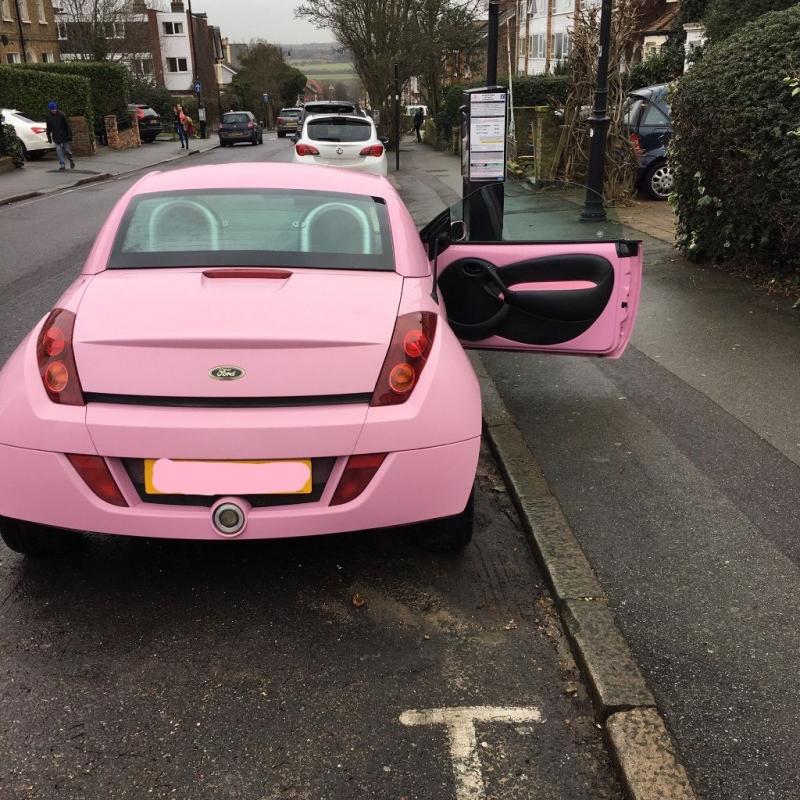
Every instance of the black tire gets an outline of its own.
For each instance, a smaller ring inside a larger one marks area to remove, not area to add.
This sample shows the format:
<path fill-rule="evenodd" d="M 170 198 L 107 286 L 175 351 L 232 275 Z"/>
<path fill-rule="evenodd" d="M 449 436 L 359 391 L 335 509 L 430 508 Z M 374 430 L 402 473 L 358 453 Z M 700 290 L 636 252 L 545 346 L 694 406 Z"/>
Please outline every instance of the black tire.
<path fill-rule="evenodd" d="M 466 508 L 460 514 L 450 517 L 426 522 L 418 525 L 415 532 L 417 542 L 421 548 L 429 552 L 438 553 L 453 553 L 461 551 L 470 543 L 473 534 L 474 520 L 474 490 L 470 495 Z"/>
<path fill-rule="evenodd" d="M 251 139 L 251 145 L 255 146 L 256 145 L 258 144 L 258 140 L 257 136 L 253 135 L 255 136 Z"/>
<path fill-rule="evenodd" d="M 157 136 L 149 136 L 147 137 L 143 137 L 142 140 L 145 143 L 150 144 L 156 141 Z"/>
<path fill-rule="evenodd" d="M 36 558 L 45 558 L 62 555 L 75 551 L 81 545 L 82 537 L 80 533 L 24 521 L 7 518 L 0 518 L 0 536 L 8 547 L 15 552 Z"/>
<path fill-rule="evenodd" d="M 651 165 L 647 170 L 644 176 L 642 184 L 644 190 L 651 199 L 662 201 L 666 201 L 674 189 L 674 173 L 672 169 L 666 161 L 658 161 Z"/>
<path fill-rule="evenodd" d="M 263 144 L 263 134 L 260 134 L 259 136 L 258 143 L 259 145 Z"/>

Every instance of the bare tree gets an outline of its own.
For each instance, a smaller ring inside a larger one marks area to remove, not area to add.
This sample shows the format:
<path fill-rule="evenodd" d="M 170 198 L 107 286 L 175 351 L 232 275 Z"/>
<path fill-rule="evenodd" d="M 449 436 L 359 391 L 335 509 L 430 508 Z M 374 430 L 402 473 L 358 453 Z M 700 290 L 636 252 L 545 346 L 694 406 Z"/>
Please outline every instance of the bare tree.
<path fill-rule="evenodd" d="M 415 66 L 412 59 L 415 24 L 414 13 L 418 0 L 308 0 L 299 5 L 295 11 L 296 17 L 308 19 L 319 28 L 330 30 L 341 44 L 349 49 L 353 56 L 355 69 L 369 95 L 371 105 L 388 113 L 388 97 L 393 87 L 393 63 L 400 63 L 400 78 L 403 83 L 415 72 Z"/>
<path fill-rule="evenodd" d="M 416 65 L 416 73 L 421 79 L 425 99 L 432 115 L 439 112 L 442 93 L 442 82 L 448 58 L 452 58 L 454 54 L 469 58 L 470 54 L 483 46 L 482 35 L 474 23 L 479 5 L 479 0 L 416 0 L 413 11 L 414 41 L 413 61 Z"/>
<path fill-rule="evenodd" d="M 150 53 L 145 7 L 143 3 L 130 0 L 60 0 L 59 21 L 66 24 L 67 42 L 63 52 L 71 58 L 79 60 L 127 60 L 136 53 Z"/>

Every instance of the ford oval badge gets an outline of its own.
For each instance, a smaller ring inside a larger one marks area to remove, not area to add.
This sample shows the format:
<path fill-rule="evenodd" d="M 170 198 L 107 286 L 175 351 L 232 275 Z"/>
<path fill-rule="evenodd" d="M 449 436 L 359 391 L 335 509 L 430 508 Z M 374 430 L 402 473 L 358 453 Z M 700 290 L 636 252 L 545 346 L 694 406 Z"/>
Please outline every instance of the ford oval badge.
<path fill-rule="evenodd" d="M 237 380 L 241 378 L 245 375 L 245 370 L 236 366 L 225 365 L 212 368 L 209 372 L 209 376 L 214 379 L 226 381 Z"/>

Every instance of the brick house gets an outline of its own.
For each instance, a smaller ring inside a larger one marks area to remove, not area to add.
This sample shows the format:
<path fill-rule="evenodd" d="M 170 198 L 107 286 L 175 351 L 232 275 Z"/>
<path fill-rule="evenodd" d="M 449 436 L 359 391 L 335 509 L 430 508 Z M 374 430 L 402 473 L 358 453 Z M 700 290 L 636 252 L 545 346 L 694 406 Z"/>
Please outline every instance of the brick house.
<path fill-rule="evenodd" d="M 58 39 L 53 6 L 51 0 L 0 0 L 0 64 L 17 64 L 60 61 Z"/>

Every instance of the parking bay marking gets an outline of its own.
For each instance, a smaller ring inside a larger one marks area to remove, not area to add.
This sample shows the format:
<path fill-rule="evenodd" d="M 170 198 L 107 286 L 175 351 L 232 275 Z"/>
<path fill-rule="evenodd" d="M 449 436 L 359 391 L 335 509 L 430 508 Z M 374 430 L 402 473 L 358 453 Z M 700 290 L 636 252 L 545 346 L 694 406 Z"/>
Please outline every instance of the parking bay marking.
<path fill-rule="evenodd" d="M 475 723 L 504 722 L 508 723 L 537 722 L 541 721 L 541 713 L 537 707 L 507 707 L 471 706 L 405 711 L 400 716 L 400 722 L 407 726 L 434 725 L 446 725 L 455 781 L 457 800 L 485 800 L 485 790 L 481 771 L 475 727 Z"/>

